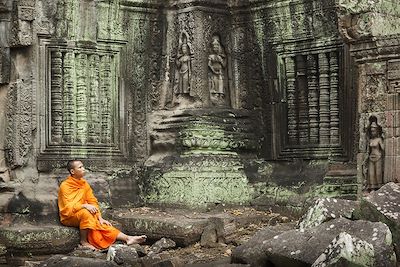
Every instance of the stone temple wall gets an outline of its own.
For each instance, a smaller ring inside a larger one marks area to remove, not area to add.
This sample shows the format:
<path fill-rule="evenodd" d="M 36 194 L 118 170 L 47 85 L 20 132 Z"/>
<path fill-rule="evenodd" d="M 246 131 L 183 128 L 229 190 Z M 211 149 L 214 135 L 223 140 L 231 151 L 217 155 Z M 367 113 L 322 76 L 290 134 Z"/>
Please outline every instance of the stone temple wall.
<path fill-rule="evenodd" d="M 105 207 L 133 205 L 144 203 L 193 205 L 201 197 L 201 205 L 225 203 L 290 206 L 300 210 L 311 197 L 320 194 L 353 198 L 364 188 L 369 189 L 375 185 L 370 179 L 382 179 L 380 183 L 399 180 L 399 51 L 399 23 L 400 5 L 394 0 L 355 1 L 289 0 L 270 1 L 254 0 L 203 0 L 191 1 L 123 0 L 104 1 L 76 0 L 9 0 L 0 2 L 0 171 L 1 185 L 0 202 L 3 214 L 46 215 L 55 211 L 58 184 L 67 174 L 64 165 L 68 159 L 82 159 L 89 170 L 88 179 L 100 193 L 99 197 Z M 205 196 L 199 188 L 210 185 Z M 380 143 L 377 150 L 370 144 Z M 379 129 L 376 136 L 371 128 Z"/>

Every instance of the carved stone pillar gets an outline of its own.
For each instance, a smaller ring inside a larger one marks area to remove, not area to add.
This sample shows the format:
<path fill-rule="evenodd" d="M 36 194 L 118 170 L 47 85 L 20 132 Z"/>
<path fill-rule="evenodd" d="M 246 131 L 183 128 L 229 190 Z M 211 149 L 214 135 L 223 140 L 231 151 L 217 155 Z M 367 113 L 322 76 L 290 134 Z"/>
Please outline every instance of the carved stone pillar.
<path fill-rule="evenodd" d="M 319 97 L 319 128 L 320 144 L 329 144 L 330 140 L 330 131 L 329 129 L 330 125 L 329 102 L 330 97 L 329 92 L 329 85 L 330 87 L 329 78 L 329 62 L 326 53 L 319 53 L 318 55 L 319 61 L 318 59 L 319 67 L 319 84 L 320 88 Z"/>
<path fill-rule="evenodd" d="M 318 85 L 317 68 L 315 55 L 311 54 L 307 56 L 307 68 L 308 88 L 309 110 L 309 121 L 310 135 L 309 142 L 312 144 L 317 144 L 319 139 L 318 120 Z"/>
<path fill-rule="evenodd" d="M 296 91 L 295 67 L 293 58 L 288 57 L 285 58 L 286 68 L 287 90 L 288 112 L 288 140 L 289 144 L 297 144 L 298 142 L 297 120 L 296 103 Z"/>

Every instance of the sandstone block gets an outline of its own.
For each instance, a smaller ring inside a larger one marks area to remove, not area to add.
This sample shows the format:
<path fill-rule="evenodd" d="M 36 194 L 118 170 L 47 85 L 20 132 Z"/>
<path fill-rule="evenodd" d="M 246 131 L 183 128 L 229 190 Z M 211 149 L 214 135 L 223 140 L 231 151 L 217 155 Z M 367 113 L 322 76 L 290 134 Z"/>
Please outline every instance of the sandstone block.
<path fill-rule="evenodd" d="M 298 229 L 303 229 L 312 227 L 320 225 L 320 224 L 336 218 L 343 217 L 350 219 L 352 218 L 353 211 L 359 206 L 359 202 L 348 200 L 343 199 L 325 198 L 318 198 L 314 204 L 301 219 L 298 225 Z"/>
<path fill-rule="evenodd" d="M 393 183 L 388 183 L 376 191 L 371 192 L 367 197 L 362 198 L 360 206 L 360 217 L 367 220 L 374 221 L 379 221 L 386 224 L 390 229 L 393 235 L 394 244 L 397 258 L 400 258 L 400 185 Z"/>
<path fill-rule="evenodd" d="M 372 244 L 358 238 L 353 237 L 346 232 L 342 232 L 336 237 L 324 252 L 324 253 L 319 256 L 317 260 L 313 263 L 312 267 L 323 267 L 346 266 L 363 266 L 370 267 L 375 266 L 375 250 Z M 391 258 L 382 259 L 386 262 L 379 262 L 380 266 L 396 266 L 396 260 L 394 252 Z"/>
<path fill-rule="evenodd" d="M 79 243 L 79 230 L 75 228 L 54 225 L 44 226 L 20 225 L 14 225 L 11 227 L 0 228 L 0 241 L 7 247 L 6 259 L 8 264 L 13 265 L 17 265 L 33 256 L 37 256 L 71 252 Z"/>

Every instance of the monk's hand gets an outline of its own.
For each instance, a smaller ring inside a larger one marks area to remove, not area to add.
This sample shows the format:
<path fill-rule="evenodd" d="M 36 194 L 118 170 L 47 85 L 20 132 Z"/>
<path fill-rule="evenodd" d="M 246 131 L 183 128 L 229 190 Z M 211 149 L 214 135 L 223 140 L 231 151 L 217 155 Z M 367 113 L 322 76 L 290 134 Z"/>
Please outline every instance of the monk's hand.
<path fill-rule="evenodd" d="M 90 213 L 94 214 L 98 212 L 98 210 L 96 206 L 89 204 L 83 204 L 82 207 L 88 210 Z"/>
<path fill-rule="evenodd" d="M 106 220 L 101 217 L 99 219 L 100 224 L 103 224 L 111 226 L 111 223 L 110 222 Z"/>

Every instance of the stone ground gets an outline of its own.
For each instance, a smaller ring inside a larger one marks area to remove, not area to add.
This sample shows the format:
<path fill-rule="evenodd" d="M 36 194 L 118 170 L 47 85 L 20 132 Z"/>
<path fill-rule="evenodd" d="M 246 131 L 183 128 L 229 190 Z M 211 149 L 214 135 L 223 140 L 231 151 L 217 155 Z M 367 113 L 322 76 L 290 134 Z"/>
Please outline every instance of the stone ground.
<path fill-rule="evenodd" d="M 177 247 L 173 249 L 169 249 L 168 252 L 171 256 L 178 258 L 188 266 L 192 265 L 194 266 L 217 261 L 228 262 L 233 249 L 237 246 L 244 243 L 258 231 L 264 227 L 270 225 L 284 225 L 285 228 L 293 228 L 295 224 L 294 220 L 285 216 L 269 211 L 263 211 L 245 207 L 235 208 L 229 208 L 205 212 L 200 212 L 177 209 L 162 210 L 153 208 L 144 207 L 127 210 L 129 211 L 116 210 L 107 215 L 111 217 L 117 223 L 114 225 L 124 228 L 124 222 L 121 223 L 118 217 L 132 216 L 146 218 L 155 221 L 159 218 L 164 220 L 167 219 L 178 222 L 184 219 L 201 221 L 205 218 L 218 218 L 222 219 L 224 227 L 224 240 L 214 243 L 203 245 L 199 241 L 189 245 Z M 0 258 L 0 267 L 9 267 L 5 262 L 5 257 Z M 145 251 L 156 240 L 151 238 L 149 243 L 144 245 Z"/>

